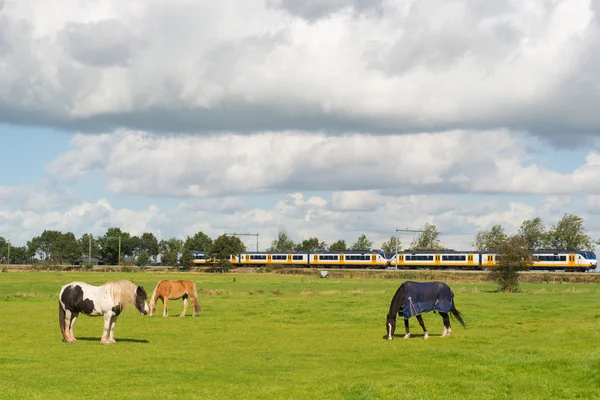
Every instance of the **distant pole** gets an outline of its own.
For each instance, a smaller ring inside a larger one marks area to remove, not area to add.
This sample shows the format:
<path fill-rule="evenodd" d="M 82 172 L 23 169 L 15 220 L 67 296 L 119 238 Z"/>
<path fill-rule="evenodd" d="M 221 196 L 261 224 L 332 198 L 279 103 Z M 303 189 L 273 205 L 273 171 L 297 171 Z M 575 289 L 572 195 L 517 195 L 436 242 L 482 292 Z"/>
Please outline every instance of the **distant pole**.
<path fill-rule="evenodd" d="M 91 234 L 88 234 L 89 243 L 88 252 L 88 264 L 92 265 L 91 264 Z"/>
<path fill-rule="evenodd" d="M 399 257 L 398 252 L 398 237 L 396 236 L 395 235 L 396 239 L 396 271 L 398 268 Z M 397 229 L 396 228 L 396 232 L 398 232 L 401 230 Z"/>
<path fill-rule="evenodd" d="M 398 252 L 398 240 L 396 236 L 396 271 L 398 268 L 398 257 L 399 259 Z"/>
<path fill-rule="evenodd" d="M 256 250 L 258 253 L 259 249 L 259 235 L 257 232 L 256 237 Z"/>
<path fill-rule="evenodd" d="M 8 253 L 7 264 L 10 265 L 10 246 L 11 248 L 10 240 L 7 241 L 8 247 Z"/>
<path fill-rule="evenodd" d="M 119 240 L 118 257 L 118 265 L 122 264 L 121 263 L 121 236 L 119 236 Z"/>

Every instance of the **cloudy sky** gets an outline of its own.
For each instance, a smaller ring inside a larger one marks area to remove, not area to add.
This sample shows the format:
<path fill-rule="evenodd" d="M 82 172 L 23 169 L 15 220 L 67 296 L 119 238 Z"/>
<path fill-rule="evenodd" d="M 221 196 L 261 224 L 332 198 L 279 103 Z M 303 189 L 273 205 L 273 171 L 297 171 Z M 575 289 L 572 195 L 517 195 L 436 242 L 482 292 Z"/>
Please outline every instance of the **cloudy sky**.
<path fill-rule="evenodd" d="M 329 243 L 344 238 L 350 245 L 362 232 L 378 246 L 398 229 L 419 229 L 427 222 L 437 225 L 443 243 L 454 249 L 470 249 L 474 234 L 497 223 L 513 234 L 524 220 L 540 216 L 548 228 L 569 212 L 583 217 L 588 234 L 600 239 L 600 77 L 600 0 L 224 0 L 217 2 L 182 0 L 0 0 L 0 234 L 18 246 L 47 229 L 102 235 L 113 225 L 136 235 L 152 231 L 159 239 L 182 238 L 201 230 L 213 238 L 227 231 L 259 233 L 259 247 L 264 250 L 283 227 L 296 242 L 314 236 Z M 401 233 L 400 239 L 408 245 L 413 234 Z M 253 249 L 255 237 L 244 240 Z"/>

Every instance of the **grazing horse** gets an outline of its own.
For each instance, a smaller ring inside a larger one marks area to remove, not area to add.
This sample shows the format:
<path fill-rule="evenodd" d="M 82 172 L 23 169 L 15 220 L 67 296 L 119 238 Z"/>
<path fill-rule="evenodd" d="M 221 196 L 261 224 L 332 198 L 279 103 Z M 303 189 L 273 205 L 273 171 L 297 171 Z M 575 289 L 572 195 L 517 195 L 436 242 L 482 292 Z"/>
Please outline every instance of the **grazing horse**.
<path fill-rule="evenodd" d="M 162 299 L 163 305 L 163 317 L 168 317 L 167 304 L 168 300 L 174 300 L 183 299 L 184 310 L 179 317 L 185 317 L 188 304 L 187 299 L 189 297 L 193 305 L 193 316 L 197 316 L 198 312 L 200 312 L 200 305 L 197 297 L 196 284 L 189 280 L 160 280 L 154 290 L 150 303 L 150 311 L 149 315 L 153 317 L 156 307 L 156 303 L 158 299 Z"/>
<path fill-rule="evenodd" d="M 146 315 L 149 311 L 147 299 L 147 294 L 144 288 L 126 280 L 120 280 L 107 283 L 101 286 L 95 286 L 82 282 L 73 282 L 62 286 L 59 295 L 59 324 L 64 341 L 70 343 L 76 341 L 73 331 L 74 325 L 79 313 L 91 316 L 104 316 L 104 327 L 101 339 L 101 344 L 116 344 L 114 337 L 115 322 L 120 314 L 127 305 L 133 304 L 141 314 Z"/>
<path fill-rule="evenodd" d="M 396 326 L 396 314 L 404 317 L 404 321 L 406 333 L 403 339 L 408 339 L 410 335 L 408 319 L 415 315 L 424 332 L 424 339 L 428 339 L 429 335 L 422 319 L 421 313 L 432 311 L 437 311 L 443 319 L 444 329 L 442 335 L 443 337 L 451 334 L 452 330 L 450 325 L 449 312 L 465 327 L 461 314 L 455 307 L 453 299 L 454 295 L 451 289 L 444 282 L 419 282 L 405 281 L 396 292 L 391 302 L 386 324 L 387 338 L 392 341 Z"/>

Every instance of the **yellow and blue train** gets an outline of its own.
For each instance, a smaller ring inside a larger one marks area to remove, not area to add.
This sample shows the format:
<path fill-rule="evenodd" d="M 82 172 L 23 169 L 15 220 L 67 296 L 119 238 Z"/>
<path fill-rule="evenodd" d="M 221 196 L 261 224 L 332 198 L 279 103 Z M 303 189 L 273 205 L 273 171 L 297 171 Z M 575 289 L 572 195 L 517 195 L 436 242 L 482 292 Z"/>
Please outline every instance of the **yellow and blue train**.
<path fill-rule="evenodd" d="M 457 251 L 402 251 L 397 253 L 390 253 L 375 251 L 330 251 L 308 252 L 245 252 L 231 256 L 230 261 L 235 267 L 262 267 L 272 265 L 281 265 L 285 267 L 312 268 L 324 268 L 413 269 L 456 269 L 485 270 L 498 265 L 499 257 L 495 252 Z M 596 253 L 589 251 L 559 251 L 545 250 L 532 252 L 532 270 L 559 270 L 583 272 L 595 269 L 597 265 Z M 214 263 L 214 259 L 208 258 L 205 252 L 193 251 L 193 265 L 201 266 Z"/>

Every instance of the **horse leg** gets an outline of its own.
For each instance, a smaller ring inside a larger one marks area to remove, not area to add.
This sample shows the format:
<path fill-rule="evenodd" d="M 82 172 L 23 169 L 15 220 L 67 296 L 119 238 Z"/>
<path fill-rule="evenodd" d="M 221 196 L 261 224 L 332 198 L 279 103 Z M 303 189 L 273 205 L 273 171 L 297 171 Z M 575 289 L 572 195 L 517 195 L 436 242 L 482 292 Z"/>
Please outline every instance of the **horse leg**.
<path fill-rule="evenodd" d="M 428 339 L 429 336 L 426 328 L 424 324 L 424 322 L 421 315 L 417 315 L 416 318 L 417 316 L 418 321 L 424 332 L 424 339 Z"/>
<path fill-rule="evenodd" d="M 118 315 L 114 315 L 116 316 L 111 317 L 110 322 L 109 333 L 108 342 L 112 344 L 115 344 L 116 342 L 114 338 L 114 333 L 117 317 L 118 319 Z"/>
<path fill-rule="evenodd" d="M 70 311 L 65 309 L 59 304 L 59 322 L 61 333 L 63 335 L 63 339 L 66 343 L 70 342 L 69 330 L 71 313 Z"/>
<path fill-rule="evenodd" d="M 111 327 L 111 321 L 113 316 L 111 312 L 107 312 L 104 316 L 104 324 L 103 331 L 101 339 L 101 344 L 112 344 L 109 340 L 109 335 Z"/>
<path fill-rule="evenodd" d="M 163 300 L 163 317 L 168 317 L 168 312 L 167 308 L 168 296 L 164 296 L 162 300 Z"/>
<path fill-rule="evenodd" d="M 409 325 L 409 321 L 408 318 L 406 318 L 404 319 L 405 331 L 406 333 L 403 339 L 409 339 L 410 335 Z"/>
<path fill-rule="evenodd" d="M 184 305 L 183 311 L 180 315 L 180 317 L 185 317 L 188 304 L 187 297 L 187 295 L 186 294 L 183 298 L 183 307 Z"/>
<path fill-rule="evenodd" d="M 79 313 L 72 312 L 71 315 L 70 321 L 68 327 L 69 331 L 68 332 L 69 338 L 69 342 L 75 342 L 76 340 L 74 336 L 74 325 Z"/>
<path fill-rule="evenodd" d="M 443 319 L 444 329 L 442 335 L 442 337 L 444 337 L 451 334 L 452 333 L 450 325 L 450 321 L 448 313 L 444 313 L 440 312 L 440 316 L 441 315 Z"/>

